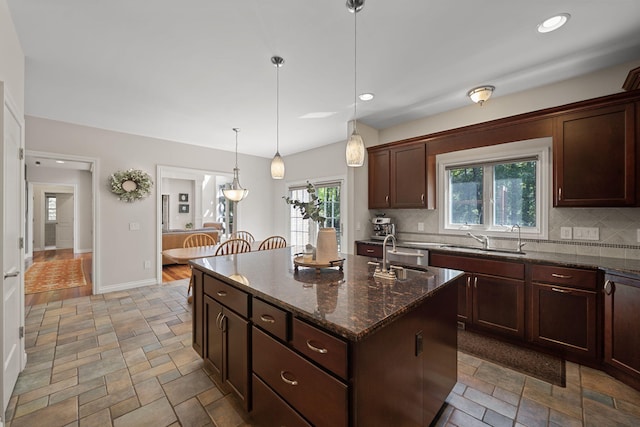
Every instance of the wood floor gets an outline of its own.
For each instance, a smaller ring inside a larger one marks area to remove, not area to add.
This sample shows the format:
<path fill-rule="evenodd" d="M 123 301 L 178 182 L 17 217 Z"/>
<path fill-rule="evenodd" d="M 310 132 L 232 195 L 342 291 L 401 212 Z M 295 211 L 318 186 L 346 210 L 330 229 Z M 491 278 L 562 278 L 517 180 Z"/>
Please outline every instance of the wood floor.
<path fill-rule="evenodd" d="M 87 285 L 83 286 L 25 295 L 25 306 L 32 306 L 84 296 L 92 295 L 92 253 L 74 254 L 72 249 L 51 249 L 53 250 L 35 251 L 33 254 L 33 258 L 26 263 L 26 268 L 30 267 L 34 262 L 39 262 L 79 258 L 83 260 L 83 268 Z M 188 278 L 191 276 L 191 271 L 189 266 L 185 264 L 175 264 L 171 265 L 163 266 L 162 278 L 162 282 L 165 283 Z"/>

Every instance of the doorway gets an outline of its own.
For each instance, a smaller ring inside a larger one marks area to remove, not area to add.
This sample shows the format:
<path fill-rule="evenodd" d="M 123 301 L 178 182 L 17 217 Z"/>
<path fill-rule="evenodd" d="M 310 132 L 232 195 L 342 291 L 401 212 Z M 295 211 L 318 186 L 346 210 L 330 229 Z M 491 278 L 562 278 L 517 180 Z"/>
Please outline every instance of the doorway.
<path fill-rule="evenodd" d="M 97 160 L 93 159 L 51 153 L 27 152 L 26 158 L 27 188 L 26 242 L 25 305 L 41 304 L 81 296 L 93 295 L 99 288 L 97 271 L 96 232 L 96 174 Z"/>

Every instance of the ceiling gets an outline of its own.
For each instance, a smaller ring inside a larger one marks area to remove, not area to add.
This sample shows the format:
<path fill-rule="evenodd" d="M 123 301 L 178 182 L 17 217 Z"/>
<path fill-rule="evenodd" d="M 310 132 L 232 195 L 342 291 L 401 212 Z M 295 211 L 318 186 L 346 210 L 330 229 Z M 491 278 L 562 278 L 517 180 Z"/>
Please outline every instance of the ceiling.
<path fill-rule="evenodd" d="M 233 151 L 236 143 L 233 127 L 240 128 L 238 151 L 269 158 L 276 150 L 276 69 L 269 59 L 277 54 L 286 61 L 279 71 L 279 151 L 283 156 L 347 139 L 347 122 L 354 118 L 354 15 L 348 12 L 344 0 L 217 1 L 213 0 L 118 0 L 104 1 L 72 0 L 7 0 L 26 58 L 25 107 L 27 115 Z M 357 103 L 357 119 L 377 130 L 470 104 L 466 94 L 472 87 L 488 84 L 496 86 L 495 98 L 640 58 L 640 0 L 539 0 L 533 1 L 489 0 L 369 0 L 357 17 L 357 92 L 375 92 L 375 100 Z M 572 14 L 568 24 L 553 33 L 539 34 L 535 29 L 542 20 L 560 12 Z"/>

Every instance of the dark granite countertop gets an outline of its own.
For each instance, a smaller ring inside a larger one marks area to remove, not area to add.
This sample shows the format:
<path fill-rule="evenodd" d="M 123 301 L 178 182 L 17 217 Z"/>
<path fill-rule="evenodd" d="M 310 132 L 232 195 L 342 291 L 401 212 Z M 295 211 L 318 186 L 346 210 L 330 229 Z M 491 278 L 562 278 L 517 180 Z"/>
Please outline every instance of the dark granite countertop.
<path fill-rule="evenodd" d="M 556 264 L 560 266 L 580 268 L 599 269 L 607 273 L 634 277 L 640 279 L 640 260 L 636 259 L 628 259 L 581 255 L 544 252 L 524 251 L 524 254 L 497 252 L 486 252 L 480 249 L 474 249 L 450 247 L 443 243 L 415 242 L 404 242 L 398 241 L 396 245 L 400 247 L 419 249 L 424 249 L 437 252 L 504 260 L 517 261 L 525 261 L 531 263 Z M 382 241 L 374 240 L 363 240 L 359 242 L 370 244 L 382 245 Z"/>
<path fill-rule="evenodd" d="M 191 261 L 191 264 L 251 294 L 285 309 L 349 340 L 357 342 L 419 304 L 422 300 L 431 296 L 462 273 L 455 270 L 428 267 L 427 272 L 411 270 L 405 280 L 389 281 L 374 279 L 372 275 L 374 267 L 367 264 L 370 258 L 356 255 L 344 255 L 343 271 L 333 268 L 322 269 L 318 275 L 315 269 L 300 267 L 297 273 L 294 269 L 293 258 L 296 248 L 289 247 L 280 249 L 206 258 Z"/>

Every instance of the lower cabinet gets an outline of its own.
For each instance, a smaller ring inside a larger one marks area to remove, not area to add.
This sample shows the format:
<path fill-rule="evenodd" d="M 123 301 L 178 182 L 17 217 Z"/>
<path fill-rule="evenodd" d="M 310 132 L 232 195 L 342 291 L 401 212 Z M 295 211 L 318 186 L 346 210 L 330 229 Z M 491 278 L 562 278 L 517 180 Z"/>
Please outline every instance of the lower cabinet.
<path fill-rule="evenodd" d="M 530 341 L 555 350 L 565 356 L 570 356 L 589 363 L 595 363 L 599 357 L 598 306 L 597 290 L 598 284 L 598 274 L 596 270 L 592 270 L 545 265 L 532 265 L 529 301 L 530 323 Z"/>
<path fill-rule="evenodd" d="M 360 242 L 356 242 L 356 251 L 357 255 L 367 256 L 374 258 L 383 258 L 383 250 L 382 245 L 378 245 Z"/>
<path fill-rule="evenodd" d="M 640 324 L 640 279 L 609 274 L 605 276 L 604 295 L 604 361 L 606 365 L 614 369 L 608 371 L 613 375 L 623 380 L 636 388 L 640 390 L 640 334 L 637 329 Z"/>
<path fill-rule="evenodd" d="M 204 354 L 203 351 L 204 340 L 203 331 L 203 280 L 204 273 L 201 271 L 196 269 L 192 269 L 192 294 L 193 298 L 192 303 L 192 315 L 194 320 L 192 329 L 193 339 L 193 348 L 202 358 Z"/>

